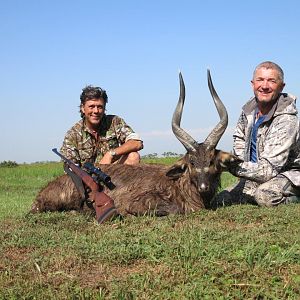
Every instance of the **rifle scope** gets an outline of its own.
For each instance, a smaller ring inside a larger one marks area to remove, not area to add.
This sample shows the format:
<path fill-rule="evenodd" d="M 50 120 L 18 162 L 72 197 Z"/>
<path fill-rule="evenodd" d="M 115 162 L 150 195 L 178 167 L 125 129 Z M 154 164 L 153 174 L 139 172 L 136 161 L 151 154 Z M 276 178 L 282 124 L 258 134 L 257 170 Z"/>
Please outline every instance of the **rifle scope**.
<path fill-rule="evenodd" d="M 111 181 L 111 177 L 106 174 L 103 172 L 102 172 L 100 168 L 96 168 L 92 163 L 88 162 L 86 162 L 83 166 L 89 173 L 94 174 L 98 177 L 97 178 L 105 184 L 109 184 Z"/>

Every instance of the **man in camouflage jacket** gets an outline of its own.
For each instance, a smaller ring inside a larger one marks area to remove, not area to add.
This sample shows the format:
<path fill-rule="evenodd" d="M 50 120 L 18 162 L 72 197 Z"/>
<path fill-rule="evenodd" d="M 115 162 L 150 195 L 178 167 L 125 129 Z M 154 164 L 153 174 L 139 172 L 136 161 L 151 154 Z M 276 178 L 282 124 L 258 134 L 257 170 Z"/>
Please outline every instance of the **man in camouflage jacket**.
<path fill-rule="evenodd" d="M 296 97 L 288 94 L 282 93 L 284 86 L 283 71 L 278 65 L 272 62 L 263 62 L 256 67 L 253 76 L 252 85 L 255 96 L 248 101 L 244 106 L 234 134 L 234 154 L 244 161 L 236 165 L 229 166 L 229 171 L 234 175 L 240 178 L 238 184 L 222 192 L 215 198 L 214 205 L 218 206 L 223 205 L 237 203 L 253 203 L 262 206 L 274 206 L 281 203 L 298 202 L 300 198 L 300 150 L 299 121 L 297 116 Z"/>
<path fill-rule="evenodd" d="M 61 149 L 61 153 L 69 159 L 81 166 L 86 162 L 91 162 L 96 165 L 103 164 L 108 164 L 116 162 L 128 164 L 136 164 L 140 162 L 140 157 L 137 151 L 143 148 L 143 144 L 138 134 L 133 131 L 131 127 L 127 125 L 123 119 L 115 115 L 106 115 L 105 110 L 107 102 L 107 96 L 106 91 L 98 87 L 88 86 L 82 89 L 80 109 L 82 119 L 73 126 L 67 133 L 64 139 Z"/>

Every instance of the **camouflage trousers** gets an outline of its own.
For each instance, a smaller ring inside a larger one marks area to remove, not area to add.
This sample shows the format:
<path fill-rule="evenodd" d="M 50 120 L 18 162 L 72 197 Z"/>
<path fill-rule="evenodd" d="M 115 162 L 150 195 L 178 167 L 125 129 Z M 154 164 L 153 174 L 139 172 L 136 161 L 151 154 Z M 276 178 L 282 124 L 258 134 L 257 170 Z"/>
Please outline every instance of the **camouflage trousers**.
<path fill-rule="evenodd" d="M 269 207 L 276 206 L 280 204 L 286 204 L 294 202 L 300 202 L 300 187 L 294 187 L 288 179 L 281 175 L 279 175 L 264 183 L 260 184 L 253 181 L 242 179 L 235 185 L 224 190 L 216 195 L 212 202 L 212 208 L 236 204 L 244 204 L 248 203 L 263 206 Z"/>

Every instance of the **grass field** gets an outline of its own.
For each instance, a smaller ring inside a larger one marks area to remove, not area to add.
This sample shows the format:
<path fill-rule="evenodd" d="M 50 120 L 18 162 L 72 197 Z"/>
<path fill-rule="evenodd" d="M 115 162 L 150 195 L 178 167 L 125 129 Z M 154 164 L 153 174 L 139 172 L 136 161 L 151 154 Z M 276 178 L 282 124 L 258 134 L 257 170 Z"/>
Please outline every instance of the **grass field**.
<path fill-rule="evenodd" d="M 62 172 L 62 165 L 58 163 L 23 165 L 15 168 L 0 168 L 0 254 L 0 299 L 300 299 L 300 205 L 295 204 L 268 209 L 247 205 L 222 208 L 215 211 L 202 210 L 188 216 L 149 217 L 128 217 L 122 220 L 118 219 L 103 225 L 97 225 L 94 219 L 74 213 L 50 213 L 31 215 L 27 213 L 39 189 Z M 228 186 L 236 180 L 226 172 L 222 178 L 222 187 Z"/>

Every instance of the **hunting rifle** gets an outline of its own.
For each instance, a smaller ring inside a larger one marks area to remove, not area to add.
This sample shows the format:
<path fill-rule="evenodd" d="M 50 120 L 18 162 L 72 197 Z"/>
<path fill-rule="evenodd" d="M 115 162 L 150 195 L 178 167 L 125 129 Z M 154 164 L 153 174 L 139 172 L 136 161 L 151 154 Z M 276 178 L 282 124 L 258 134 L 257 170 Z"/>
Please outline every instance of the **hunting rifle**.
<path fill-rule="evenodd" d="M 55 148 L 51 150 L 56 154 L 61 157 L 65 164 L 65 169 L 70 176 L 73 180 L 76 186 L 83 195 L 87 194 L 81 190 L 76 183 L 76 177 L 81 179 L 84 184 L 88 187 L 88 199 L 94 203 L 94 207 L 96 212 L 96 218 L 98 223 L 100 224 L 108 220 L 117 215 L 117 211 L 115 207 L 114 202 L 110 197 L 103 192 L 103 186 L 100 184 L 102 183 L 110 189 L 112 189 L 116 186 L 111 182 L 111 178 L 100 169 L 93 166 L 93 164 L 89 163 L 84 164 L 84 168 L 88 170 L 85 171 L 79 167 L 73 162 L 65 157 Z M 66 170 L 66 166 L 70 170 L 68 171 Z"/>

